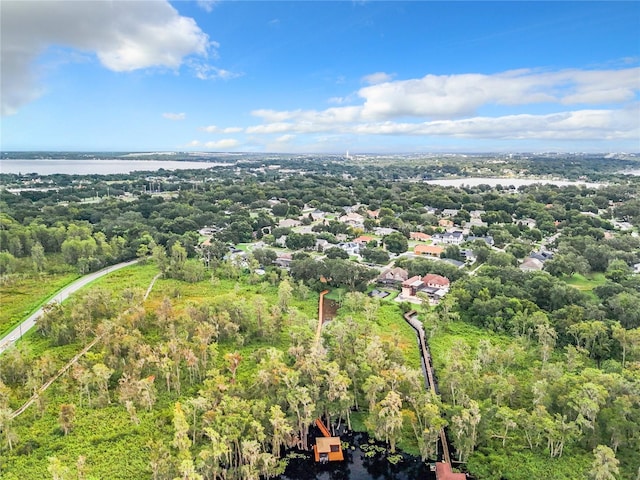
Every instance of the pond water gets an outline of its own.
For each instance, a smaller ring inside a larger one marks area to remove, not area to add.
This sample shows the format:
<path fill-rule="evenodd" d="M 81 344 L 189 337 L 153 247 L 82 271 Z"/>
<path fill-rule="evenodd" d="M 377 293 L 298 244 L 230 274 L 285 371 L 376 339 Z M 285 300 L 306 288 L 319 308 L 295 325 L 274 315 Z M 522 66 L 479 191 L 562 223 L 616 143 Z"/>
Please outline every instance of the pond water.
<path fill-rule="evenodd" d="M 331 462 L 325 465 L 314 462 L 311 452 L 296 452 L 304 454 L 307 458 L 297 458 L 291 459 L 284 475 L 280 476 L 280 480 L 414 480 L 418 479 L 425 480 L 435 480 L 435 473 L 429 471 L 429 467 L 418 458 L 403 454 L 401 461 L 394 465 L 390 463 L 386 457 L 381 454 L 377 454 L 369 459 L 359 445 L 369 445 L 369 437 L 364 433 L 341 434 L 342 442 L 348 442 L 352 447 L 344 450 L 345 462 Z"/>

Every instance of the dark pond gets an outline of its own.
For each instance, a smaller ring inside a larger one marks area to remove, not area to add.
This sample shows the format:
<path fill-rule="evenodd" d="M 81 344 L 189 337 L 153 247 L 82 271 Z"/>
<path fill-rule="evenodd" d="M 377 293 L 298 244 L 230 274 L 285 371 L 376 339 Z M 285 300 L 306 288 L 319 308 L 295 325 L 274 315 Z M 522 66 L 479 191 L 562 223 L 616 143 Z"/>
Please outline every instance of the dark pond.
<path fill-rule="evenodd" d="M 429 467 L 418 458 L 404 454 L 401 461 L 393 466 L 383 454 L 378 453 L 371 458 L 367 458 L 360 445 L 366 449 L 369 444 L 369 437 L 364 433 L 341 434 L 342 442 L 349 442 L 350 448 L 344 449 L 345 461 L 341 462 L 331 462 L 325 465 L 314 462 L 311 452 L 297 452 L 305 455 L 305 458 L 295 458 L 291 459 L 284 475 L 280 476 L 280 480 L 398 480 L 435 480 L 435 473 L 429 471 Z"/>

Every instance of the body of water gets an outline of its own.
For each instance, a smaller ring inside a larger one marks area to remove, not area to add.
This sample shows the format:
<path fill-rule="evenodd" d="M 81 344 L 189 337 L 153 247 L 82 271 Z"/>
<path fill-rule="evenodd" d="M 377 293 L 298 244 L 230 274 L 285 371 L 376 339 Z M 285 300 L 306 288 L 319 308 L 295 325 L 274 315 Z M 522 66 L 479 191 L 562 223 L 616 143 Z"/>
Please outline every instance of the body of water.
<path fill-rule="evenodd" d="M 40 175 L 63 174 L 92 175 L 125 174 L 137 171 L 156 171 L 160 169 L 171 170 L 198 169 L 204 169 L 217 166 L 227 166 L 232 165 L 227 163 L 163 160 L 88 159 L 76 159 L 72 160 L 56 159 L 44 159 L 40 160 L 26 159 L 2 159 L 0 163 L 0 173 L 8 173 L 19 174 L 36 173 Z"/>
<path fill-rule="evenodd" d="M 499 184 L 505 187 L 511 186 L 518 187 L 525 185 L 540 184 L 550 184 L 559 186 L 580 185 L 584 185 L 590 188 L 599 188 L 604 184 L 564 180 L 533 179 L 511 178 L 505 178 L 489 177 L 485 178 L 479 177 L 467 177 L 469 178 L 447 179 L 426 180 L 425 183 L 436 185 L 457 187 L 466 186 L 476 186 L 484 184 L 494 187 Z"/>
<path fill-rule="evenodd" d="M 314 461 L 310 452 L 298 452 L 305 456 L 291 459 L 284 475 L 279 476 L 280 480 L 417 480 L 436 480 L 435 474 L 429 470 L 428 466 L 418 458 L 403 454 L 400 462 L 392 465 L 383 454 L 376 454 L 368 457 L 361 446 L 369 444 L 369 437 L 363 433 L 341 434 L 342 440 L 350 445 L 342 450 L 345 456 L 345 462 L 331 462 L 323 465 Z"/>

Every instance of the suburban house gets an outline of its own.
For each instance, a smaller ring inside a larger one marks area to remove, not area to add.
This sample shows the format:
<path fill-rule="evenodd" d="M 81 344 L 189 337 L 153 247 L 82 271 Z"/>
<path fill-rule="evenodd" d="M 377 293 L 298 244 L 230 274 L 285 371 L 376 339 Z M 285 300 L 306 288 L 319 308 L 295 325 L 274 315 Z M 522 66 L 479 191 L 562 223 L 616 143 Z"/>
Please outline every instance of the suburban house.
<path fill-rule="evenodd" d="M 363 228 L 364 224 L 364 217 L 357 213 L 353 212 L 344 215 L 339 218 L 339 222 L 347 224 L 355 228 Z"/>
<path fill-rule="evenodd" d="M 367 243 L 372 241 L 375 240 L 372 236 L 361 235 L 353 240 L 353 242 L 359 244 L 361 247 L 366 246 Z"/>
<path fill-rule="evenodd" d="M 473 242 L 476 240 L 482 240 L 490 246 L 494 246 L 494 240 L 492 236 L 483 236 L 485 237 L 469 235 L 466 239 L 467 242 Z"/>
<path fill-rule="evenodd" d="M 324 239 L 316 239 L 316 242 L 315 247 L 317 251 L 321 252 L 331 247 L 331 243 Z"/>
<path fill-rule="evenodd" d="M 434 274 L 428 274 L 423 277 L 417 276 L 411 277 L 402 283 L 402 291 L 399 298 L 409 299 L 414 298 L 418 292 L 424 292 L 429 298 L 431 303 L 435 304 L 448 293 L 450 281 L 445 277 Z"/>
<path fill-rule="evenodd" d="M 431 238 L 434 244 L 438 244 L 440 243 L 444 244 L 459 245 L 464 241 L 463 233 L 460 231 L 454 231 L 452 232 L 448 232 L 441 234 L 434 234 Z"/>
<path fill-rule="evenodd" d="M 457 268 L 461 268 L 464 267 L 465 263 L 465 262 L 450 258 L 442 258 L 441 260 L 454 266 Z"/>
<path fill-rule="evenodd" d="M 423 282 L 420 276 L 418 275 L 405 280 L 402 284 L 402 290 L 401 295 L 404 297 L 408 297 L 415 296 L 418 291 L 424 286 Z"/>
<path fill-rule="evenodd" d="M 360 245 L 354 242 L 342 242 L 337 244 L 337 248 L 338 247 L 346 252 L 350 255 L 359 255 L 359 253 Z"/>
<path fill-rule="evenodd" d="M 434 288 L 443 289 L 449 289 L 450 281 L 445 277 L 435 274 L 428 274 L 424 276 L 422 280 L 425 286 Z"/>
<path fill-rule="evenodd" d="M 422 232 L 411 232 L 410 234 L 410 238 L 411 240 L 422 241 L 426 241 L 431 239 L 431 235 L 426 234 Z"/>
<path fill-rule="evenodd" d="M 531 218 L 526 218 L 521 220 L 520 221 L 519 219 L 518 224 L 526 225 L 528 228 L 532 229 L 536 227 L 536 220 L 535 220 Z"/>
<path fill-rule="evenodd" d="M 466 227 L 470 228 L 474 226 L 488 226 L 487 222 L 482 221 L 480 217 L 472 217 L 469 221 L 465 223 Z"/>
<path fill-rule="evenodd" d="M 529 255 L 529 259 L 530 258 L 536 259 L 542 262 L 544 262 L 548 260 L 553 258 L 553 253 L 548 251 L 542 250 L 541 250 L 537 252 L 533 252 Z"/>
<path fill-rule="evenodd" d="M 458 214 L 458 210 L 456 209 L 443 209 L 441 213 L 442 216 L 447 217 L 452 217 Z"/>
<path fill-rule="evenodd" d="M 544 265 L 542 261 L 536 258 L 528 257 L 520 264 L 519 268 L 523 271 L 538 271 L 542 270 Z"/>
<path fill-rule="evenodd" d="M 385 269 L 377 278 L 378 282 L 386 284 L 391 284 L 402 283 L 408 279 L 408 271 L 399 267 L 397 267 L 390 269 Z"/>
<path fill-rule="evenodd" d="M 296 227 L 301 225 L 301 223 L 299 220 L 291 219 L 282 219 L 278 224 L 279 227 L 287 228 L 291 228 Z"/>
<path fill-rule="evenodd" d="M 314 221 L 322 220 L 326 218 L 327 213 L 321 210 L 317 209 L 311 212 L 311 216 Z"/>
<path fill-rule="evenodd" d="M 424 208 L 424 210 L 428 213 L 426 214 L 435 215 L 437 210 L 435 207 L 428 206 L 430 205 L 425 205 Z"/>
<path fill-rule="evenodd" d="M 382 227 L 377 227 L 374 229 L 374 233 L 379 236 L 385 236 L 397 232 L 397 230 L 392 228 Z"/>
<path fill-rule="evenodd" d="M 292 261 L 292 254 L 290 253 L 280 253 L 274 262 L 274 264 L 282 268 L 289 268 Z"/>
<path fill-rule="evenodd" d="M 414 254 L 417 255 L 428 256 L 438 258 L 440 258 L 440 256 L 445 250 L 441 247 L 430 245 L 419 244 L 414 247 Z"/>
<path fill-rule="evenodd" d="M 460 252 L 467 262 L 471 263 L 475 262 L 476 258 L 476 256 L 472 249 L 461 249 Z"/>

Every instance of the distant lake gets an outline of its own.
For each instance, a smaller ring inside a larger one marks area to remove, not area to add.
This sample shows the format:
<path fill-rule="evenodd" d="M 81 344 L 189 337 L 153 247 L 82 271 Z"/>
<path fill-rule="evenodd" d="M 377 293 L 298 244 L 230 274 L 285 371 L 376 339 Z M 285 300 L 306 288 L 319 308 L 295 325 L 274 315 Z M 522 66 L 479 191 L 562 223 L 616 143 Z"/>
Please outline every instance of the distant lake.
<path fill-rule="evenodd" d="M 156 171 L 160 169 L 170 170 L 203 169 L 218 166 L 231 165 L 227 163 L 165 160 L 104 159 L 76 159 L 72 160 L 58 159 L 45 159 L 41 160 L 25 159 L 1 159 L 0 164 L 0 173 L 10 173 L 17 174 L 36 173 L 41 175 L 64 174 L 88 175 L 95 174 L 103 175 L 114 174 L 126 174 L 135 171 Z"/>
<path fill-rule="evenodd" d="M 550 184 L 559 186 L 580 185 L 584 185 L 590 188 L 599 188 L 604 184 L 598 183 L 594 183 L 574 181 L 562 180 L 532 179 L 508 178 L 503 178 L 489 177 L 485 178 L 477 177 L 470 177 L 468 178 L 448 179 L 426 180 L 425 183 L 444 186 L 452 186 L 456 187 L 467 186 L 477 186 L 483 184 L 494 187 L 499 184 L 504 187 L 513 186 L 517 188 L 524 185 L 541 184 Z"/>

